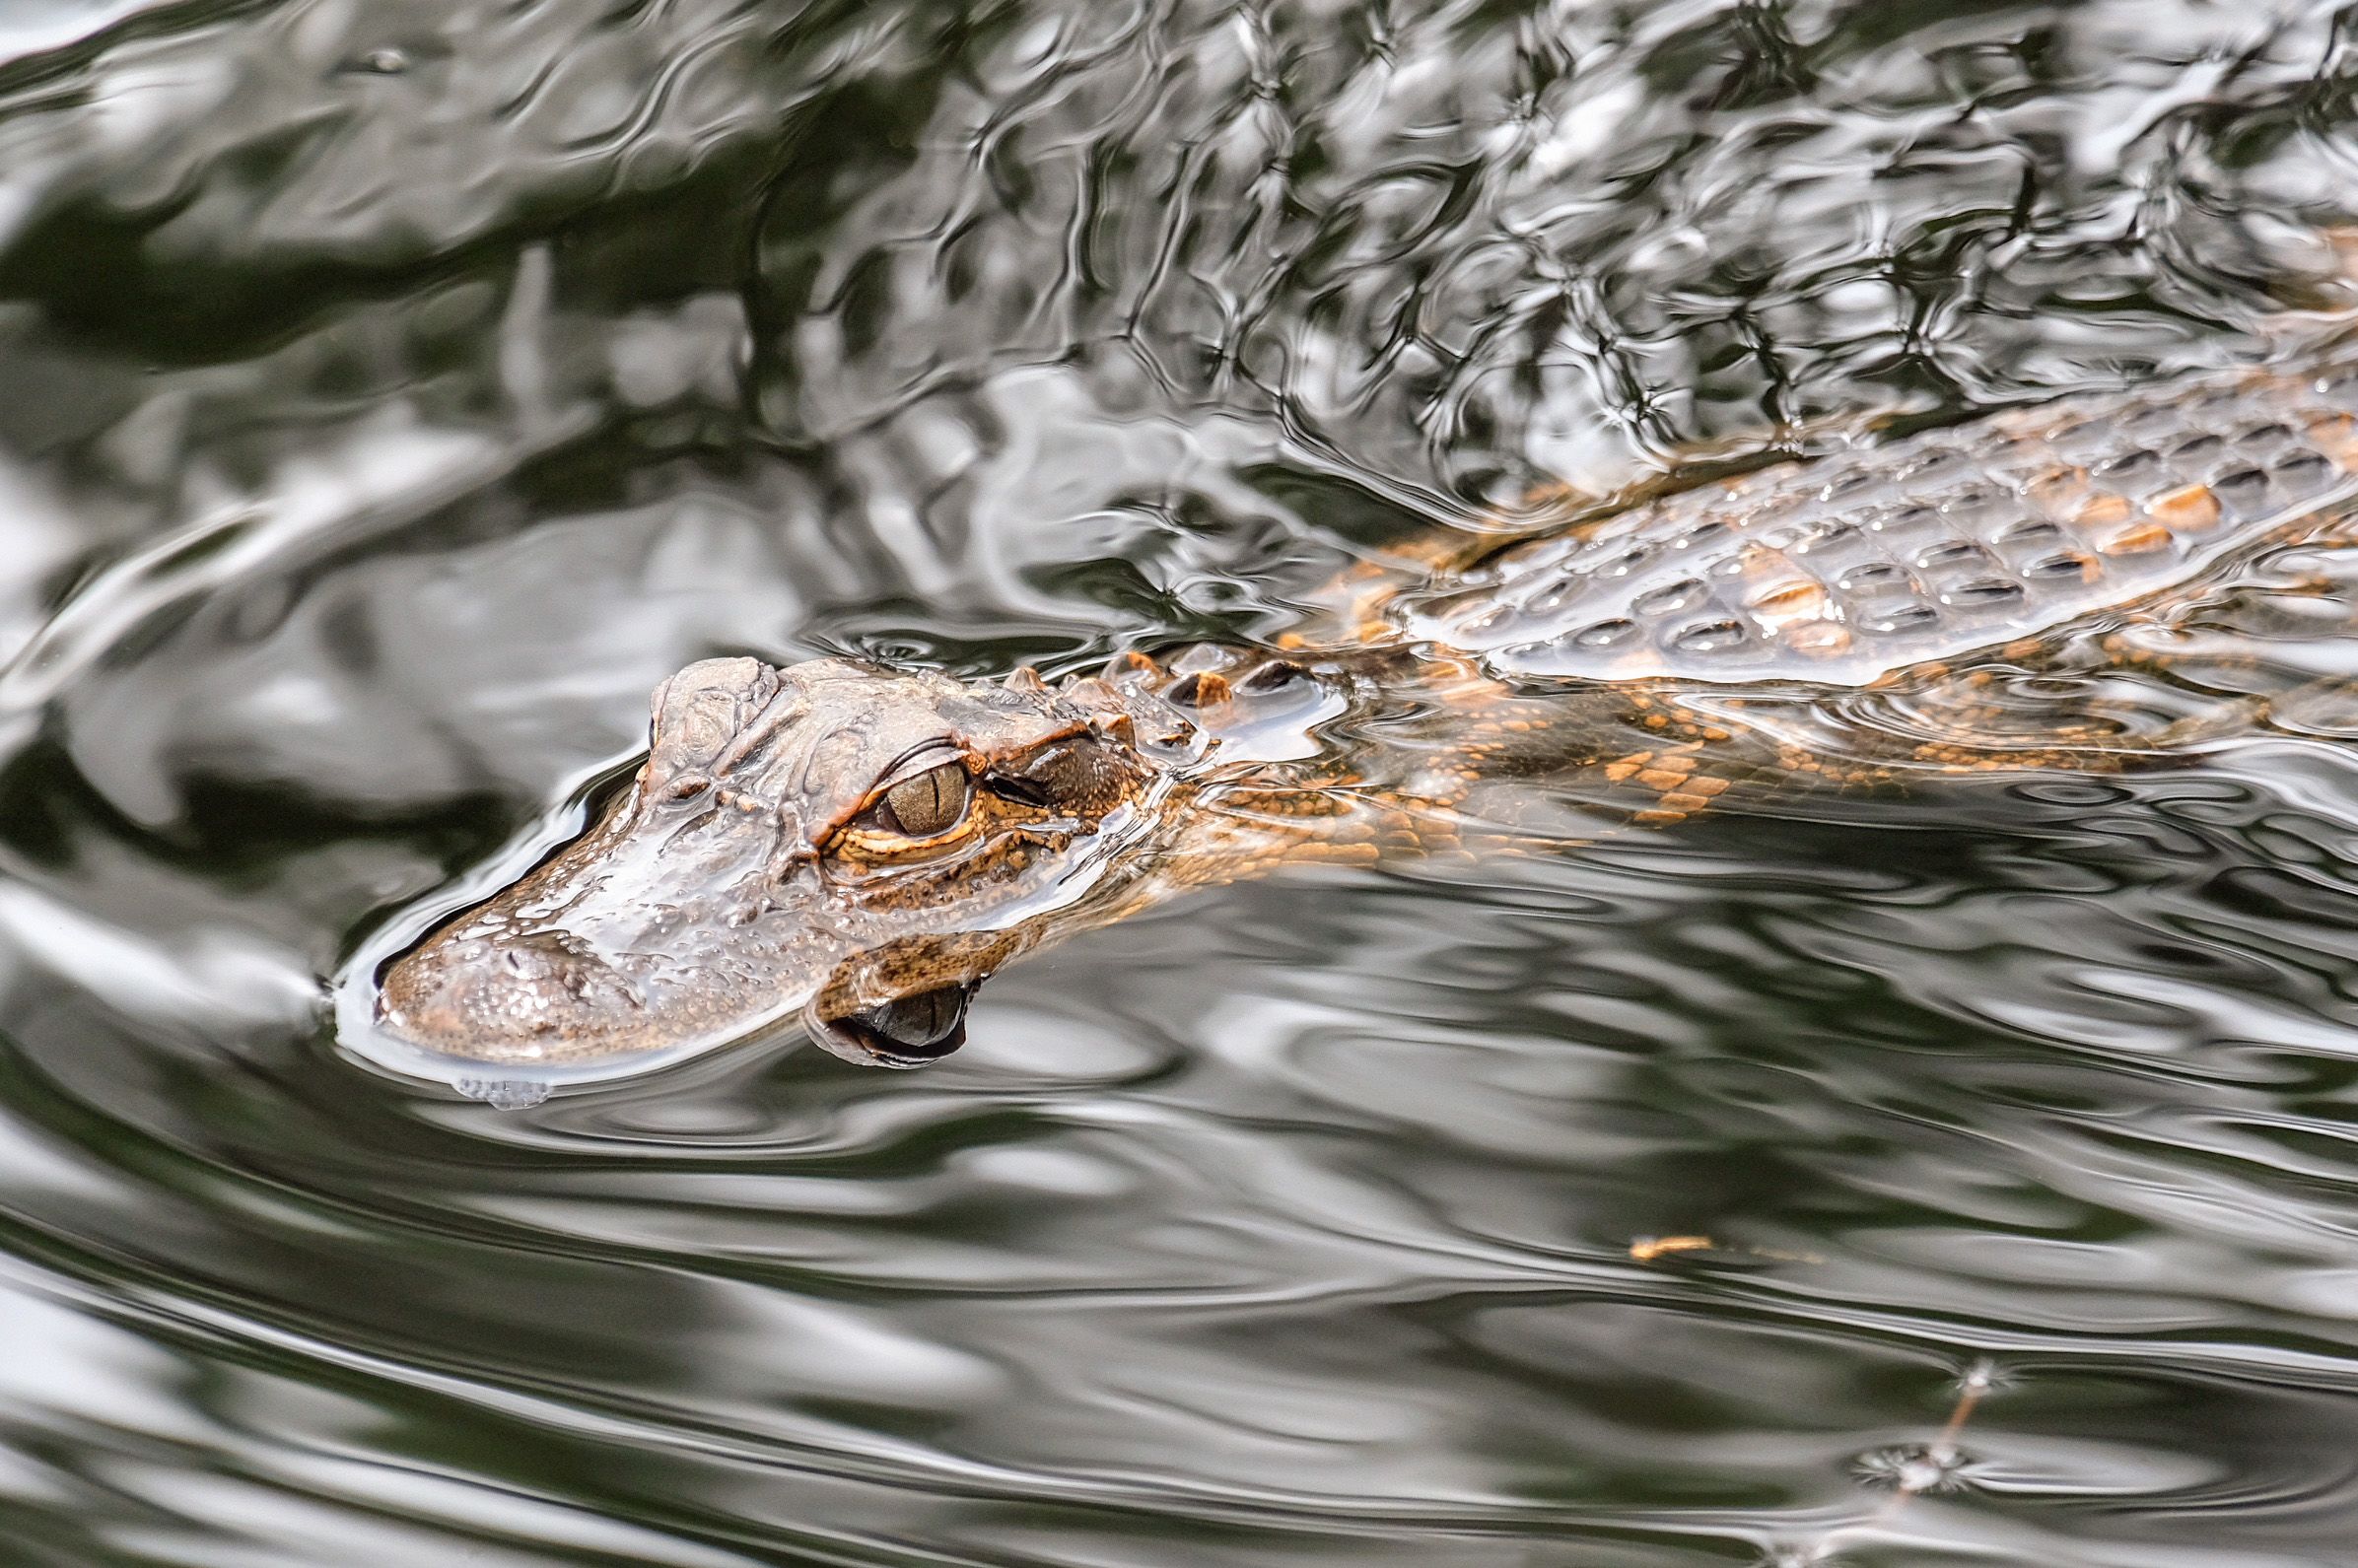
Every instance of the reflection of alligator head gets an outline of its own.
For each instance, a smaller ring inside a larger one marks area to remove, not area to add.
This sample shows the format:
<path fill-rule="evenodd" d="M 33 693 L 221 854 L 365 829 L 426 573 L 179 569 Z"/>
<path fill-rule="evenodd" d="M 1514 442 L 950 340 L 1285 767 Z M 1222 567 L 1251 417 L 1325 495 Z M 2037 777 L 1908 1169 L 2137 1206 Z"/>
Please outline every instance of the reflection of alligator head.
<path fill-rule="evenodd" d="M 990 686 L 823 658 L 778 670 L 751 658 L 706 660 L 681 671 L 656 693 L 650 755 L 631 785 L 590 831 L 507 890 L 447 923 L 388 969 L 378 1003 L 379 1024 L 411 1045 L 485 1065 L 576 1064 L 735 1040 L 799 1013 L 820 1044 L 852 1059 L 910 1066 L 957 1049 L 971 989 L 1007 958 L 1075 923 L 1095 923 L 1152 867 L 1206 745 L 1183 709 L 1229 688 L 1214 674 L 1176 680 L 1135 655 L 1108 679 L 1072 680 L 1053 691 L 1028 670 Z M 1283 686 L 1296 671 L 1265 665 L 1262 686 Z"/>

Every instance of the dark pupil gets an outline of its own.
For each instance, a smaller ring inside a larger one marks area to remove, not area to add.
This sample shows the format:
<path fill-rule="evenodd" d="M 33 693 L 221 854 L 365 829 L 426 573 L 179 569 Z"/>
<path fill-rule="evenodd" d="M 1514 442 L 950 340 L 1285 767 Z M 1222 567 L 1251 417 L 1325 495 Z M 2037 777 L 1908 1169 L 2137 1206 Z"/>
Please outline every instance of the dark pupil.
<path fill-rule="evenodd" d="M 891 786 L 886 792 L 885 801 L 891 816 L 904 834 L 916 837 L 930 837 L 955 826 L 963 812 L 968 785 L 964 767 L 954 763 L 940 766 Z"/>

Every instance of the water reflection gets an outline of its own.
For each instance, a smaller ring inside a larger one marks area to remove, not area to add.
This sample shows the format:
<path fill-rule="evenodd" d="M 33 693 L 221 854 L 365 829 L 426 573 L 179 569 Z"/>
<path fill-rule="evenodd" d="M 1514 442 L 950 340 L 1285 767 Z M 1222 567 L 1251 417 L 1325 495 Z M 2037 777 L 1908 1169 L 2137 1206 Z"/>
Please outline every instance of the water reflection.
<path fill-rule="evenodd" d="M 2350 204 L 2347 39 L 2326 8 L 1742 6 L 347 5 L 45 5 L 0 41 L 0 1495 L 28 1562 L 566 1562 L 1687 1564 L 1841 1558 L 2312 1568 L 2354 1534 L 2349 1134 L 2356 776 L 2330 711 L 2169 778 L 1808 819 L 1745 818 L 1546 857 L 1310 876 L 1214 893 L 1011 968 L 975 999 L 970 1046 L 924 1075 L 860 1074 L 815 1052 L 758 1047 L 633 1087 L 502 1114 L 357 1070 L 326 1040 L 319 984 L 382 921 L 564 832 L 568 802 L 638 745 L 648 691 L 692 657 L 861 649 L 970 673 L 1096 660 L 1121 640 L 1270 636 L 1338 565 L 1551 474 L 1592 486 L 1701 439 L 1761 445 L 1773 422 L 1875 413 L 1926 418 L 2232 360 L 2323 264 L 2308 236 Z M 2003 1379 L 1958 1437 L 1957 1485 L 1886 1504 L 1984 1357 Z M 2338 661 L 2288 586 L 2276 659 Z M 1633 1240 L 1699 1233 L 1729 1252 L 1633 1260 Z"/>

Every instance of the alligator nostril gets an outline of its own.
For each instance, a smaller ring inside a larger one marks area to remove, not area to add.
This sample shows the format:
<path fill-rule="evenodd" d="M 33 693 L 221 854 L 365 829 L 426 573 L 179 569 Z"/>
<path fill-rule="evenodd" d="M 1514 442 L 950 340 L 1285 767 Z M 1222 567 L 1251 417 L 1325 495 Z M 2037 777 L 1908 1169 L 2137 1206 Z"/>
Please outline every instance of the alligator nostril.
<path fill-rule="evenodd" d="M 492 960 L 469 966 L 479 971 L 496 971 L 502 978 L 491 983 L 497 988 L 531 994 L 536 1001 L 553 1002 L 560 996 L 576 1002 L 619 1000 L 634 1006 L 639 1002 L 635 991 L 607 963 L 551 939 L 533 937 L 502 944 Z"/>
<path fill-rule="evenodd" d="M 509 936 L 462 941 L 433 953 L 425 965 L 397 964 L 379 1001 L 382 1019 L 420 1044 L 464 1055 L 489 1055 L 496 1047 L 579 1036 L 610 1023 L 617 1013 L 641 1011 L 645 1002 L 628 979 L 603 961 L 548 936 Z"/>

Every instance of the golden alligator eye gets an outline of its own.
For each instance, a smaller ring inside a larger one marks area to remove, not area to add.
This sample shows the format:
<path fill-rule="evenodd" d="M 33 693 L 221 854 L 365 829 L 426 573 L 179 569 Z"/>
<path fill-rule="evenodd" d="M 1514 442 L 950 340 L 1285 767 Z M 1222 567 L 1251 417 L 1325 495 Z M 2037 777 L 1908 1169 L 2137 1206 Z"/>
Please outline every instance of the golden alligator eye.
<path fill-rule="evenodd" d="M 885 791 L 879 815 L 890 829 L 912 838 L 933 838 L 956 826 L 966 811 L 970 786 L 965 767 L 955 762 L 940 765 L 892 785 Z"/>

